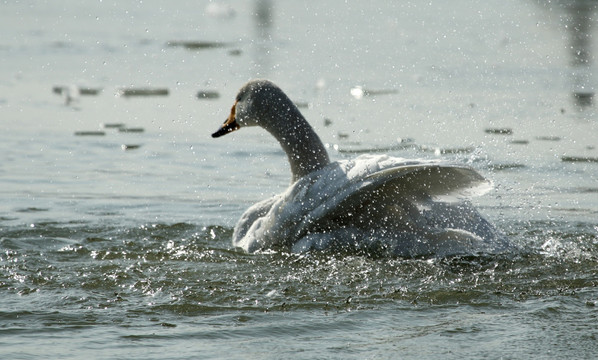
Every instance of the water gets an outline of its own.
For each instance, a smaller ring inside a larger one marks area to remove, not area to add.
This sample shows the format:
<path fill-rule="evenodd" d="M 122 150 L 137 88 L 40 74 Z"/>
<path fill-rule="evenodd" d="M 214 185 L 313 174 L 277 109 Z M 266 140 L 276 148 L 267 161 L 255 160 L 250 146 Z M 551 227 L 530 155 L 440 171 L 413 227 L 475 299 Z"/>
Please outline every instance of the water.
<path fill-rule="evenodd" d="M 0 11 L 4 35 L 0 43 L 0 105 L 4 130 L 0 135 L 0 355 L 7 358 L 284 358 L 594 358 L 598 333 L 598 185 L 597 114 L 592 94 L 595 90 L 595 2 L 454 1 L 449 4 L 377 1 L 366 7 L 361 3 L 268 1 L 216 3 L 172 1 L 168 2 L 104 2 L 49 1 L 2 2 Z M 215 141 L 208 136 L 225 120 L 237 89 L 251 77 L 266 77 L 278 83 L 297 103 L 329 147 L 332 159 L 348 158 L 363 152 L 383 152 L 402 157 L 439 158 L 470 164 L 493 181 L 497 189 L 474 202 L 509 237 L 518 250 L 498 256 L 409 259 L 333 254 L 286 255 L 280 253 L 249 255 L 230 247 L 232 228 L 247 206 L 287 188 L 290 174 L 284 153 L 266 132 L 249 128 Z M 168 91 L 166 96 L 117 96 L 121 88 Z M 120 124 L 143 132 L 126 132 L 100 124 Z M 52 88 L 63 86 L 71 92 L 57 95 Z M 94 95 L 76 88 L 102 90 Z M 74 135 L 92 131 L 105 135 Z"/>

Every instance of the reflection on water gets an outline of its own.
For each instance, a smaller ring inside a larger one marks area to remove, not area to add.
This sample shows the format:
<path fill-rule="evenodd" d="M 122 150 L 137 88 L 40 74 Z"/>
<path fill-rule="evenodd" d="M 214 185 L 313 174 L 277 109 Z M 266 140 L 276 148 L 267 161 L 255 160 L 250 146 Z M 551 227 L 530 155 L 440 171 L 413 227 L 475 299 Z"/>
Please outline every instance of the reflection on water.
<path fill-rule="evenodd" d="M 539 3 L 548 9 L 553 10 L 552 4 L 556 4 L 554 9 L 560 12 L 559 19 L 564 28 L 567 33 L 568 46 L 571 66 L 572 94 L 575 105 L 581 108 L 591 106 L 595 93 L 595 83 L 591 68 L 593 56 L 592 53 L 592 43 L 593 20 L 597 14 L 598 2 L 590 0 L 561 0 L 556 2 L 543 0 Z"/>
<path fill-rule="evenodd" d="M 592 20 L 596 13 L 596 1 L 573 1 L 564 3 L 564 8 L 567 14 L 566 21 L 566 26 L 569 36 L 572 71 L 573 81 L 573 96 L 577 106 L 584 107 L 592 105 L 594 94 L 594 85 L 592 73 L 590 66 L 592 62 L 591 40 L 592 36 Z"/>
<path fill-rule="evenodd" d="M 273 4 L 271 0 L 256 0 L 254 10 L 253 16 L 255 28 L 254 65 L 254 70 L 253 72 L 256 77 L 266 77 L 269 73 L 271 67 L 270 60 L 270 56 L 272 39 L 273 9 Z"/>
<path fill-rule="evenodd" d="M 588 66 L 591 62 L 591 46 L 590 41 L 592 24 L 591 19 L 596 6 L 594 2 L 584 1 L 574 1 L 564 5 L 568 15 L 566 27 L 569 32 L 571 42 L 570 49 L 572 57 L 572 66 Z"/>

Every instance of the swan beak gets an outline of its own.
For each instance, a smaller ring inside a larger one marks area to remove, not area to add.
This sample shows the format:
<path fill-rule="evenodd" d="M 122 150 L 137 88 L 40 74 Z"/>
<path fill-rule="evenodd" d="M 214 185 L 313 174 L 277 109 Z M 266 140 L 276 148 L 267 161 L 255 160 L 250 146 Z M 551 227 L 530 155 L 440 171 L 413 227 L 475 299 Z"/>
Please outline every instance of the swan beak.
<path fill-rule="evenodd" d="M 231 109 L 231 112 L 228 118 L 221 127 L 220 129 L 219 129 L 214 133 L 212 135 L 213 138 L 217 138 L 221 136 L 225 135 L 240 128 L 240 127 L 236 121 L 235 115 L 237 102 L 235 102 Z"/>

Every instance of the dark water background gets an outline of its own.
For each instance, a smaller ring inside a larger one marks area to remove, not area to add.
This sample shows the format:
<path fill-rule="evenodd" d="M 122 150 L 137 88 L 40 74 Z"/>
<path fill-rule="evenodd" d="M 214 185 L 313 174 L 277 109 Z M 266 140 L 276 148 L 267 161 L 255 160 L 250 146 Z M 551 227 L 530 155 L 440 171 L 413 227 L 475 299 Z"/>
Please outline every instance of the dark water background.
<path fill-rule="evenodd" d="M 0 4 L 0 111 L 3 130 L 0 134 L 0 352 L 3 358 L 104 358 L 109 359 L 270 358 L 594 358 L 598 350 L 598 130 L 595 98 L 596 1 L 455 1 L 448 3 L 375 1 L 367 4 L 341 1 L 118 2 L 7 1 Z M 495 191 L 473 201 L 508 236 L 518 249 L 504 255 L 414 259 L 393 259 L 341 254 L 246 254 L 230 246 L 233 225 L 248 206 L 288 187 L 290 175 L 284 154 L 266 132 L 249 128 L 215 141 L 208 136 L 225 118 L 239 86 L 252 77 L 270 77 L 295 100 L 337 160 L 368 152 L 382 152 L 402 157 L 439 158 L 472 165 L 495 183 Z"/>

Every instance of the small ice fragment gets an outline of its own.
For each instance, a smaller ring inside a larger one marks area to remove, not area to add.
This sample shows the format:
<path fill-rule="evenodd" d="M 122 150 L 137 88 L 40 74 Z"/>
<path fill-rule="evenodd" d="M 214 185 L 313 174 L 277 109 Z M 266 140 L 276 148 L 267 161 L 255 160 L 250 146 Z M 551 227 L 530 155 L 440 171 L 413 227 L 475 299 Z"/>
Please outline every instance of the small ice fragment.
<path fill-rule="evenodd" d="M 364 95 L 364 91 L 362 87 L 360 86 L 354 86 L 350 91 L 351 95 L 356 99 L 362 99 Z"/>

